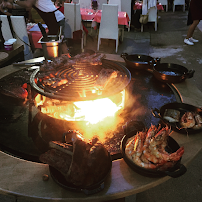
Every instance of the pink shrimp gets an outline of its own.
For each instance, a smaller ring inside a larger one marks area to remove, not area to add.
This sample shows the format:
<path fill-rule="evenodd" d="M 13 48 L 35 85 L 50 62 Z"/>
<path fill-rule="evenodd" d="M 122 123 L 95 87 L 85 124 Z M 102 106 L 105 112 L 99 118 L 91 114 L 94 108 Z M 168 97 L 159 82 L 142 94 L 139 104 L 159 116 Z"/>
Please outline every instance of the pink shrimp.
<path fill-rule="evenodd" d="M 153 163 L 158 163 L 159 161 L 159 160 L 156 156 L 152 155 L 150 150 L 149 146 L 152 140 L 156 134 L 159 129 L 154 125 L 151 125 L 151 126 L 148 131 L 146 137 L 143 147 L 143 152 L 144 156 L 148 159 L 147 160 Z"/>
<path fill-rule="evenodd" d="M 142 151 L 143 153 L 143 145 L 146 133 L 144 132 L 139 132 L 135 137 L 135 141 L 134 148 L 135 152 L 132 156 L 132 159 L 134 163 L 141 167 L 148 169 L 156 169 L 157 167 L 157 165 L 155 165 L 150 162 L 144 163 L 146 162 L 142 160 L 141 157 L 143 155 Z"/>

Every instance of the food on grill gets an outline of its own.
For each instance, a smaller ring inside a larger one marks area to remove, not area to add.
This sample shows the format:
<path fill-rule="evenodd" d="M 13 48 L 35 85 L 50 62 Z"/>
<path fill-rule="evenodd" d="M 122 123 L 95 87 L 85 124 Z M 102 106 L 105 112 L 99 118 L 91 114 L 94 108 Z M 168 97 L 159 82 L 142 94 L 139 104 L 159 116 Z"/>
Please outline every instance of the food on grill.
<path fill-rule="evenodd" d="M 178 161 L 179 161 L 182 156 L 184 152 L 184 147 L 180 147 L 176 152 L 170 153 L 166 151 L 167 143 L 168 138 L 170 133 L 170 129 L 167 127 L 165 127 L 161 129 L 153 125 L 151 125 L 151 127 L 146 131 L 136 132 L 138 133 L 134 136 L 128 139 L 125 149 L 125 153 L 128 158 L 137 165 L 146 169 L 159 170 L 163 171 L 173 167 L 176 163 Z"/>
<path fill-rule="evenodd" d="M 44 60 L 42 65 L 40 67 L 40 71 L 43 72 L 49 72 L 53 71 L 54 72 L 61 68 L 65 67 L 67 68 L 73 65 L 79 64 L 82 63 L 88 63 L 92 65 L 102 65 L 102 59 L 106 57 L 104 56 L 106 55 L 98 53 L 90 55 L 89 53 L 82 53 L 70 58 L 69 59 L 68 55 L 64 54 L 62 56 L 54 58 L 51 60 Z M 43 73 L 42 76 L 43 78 Z"/>
<path fill-rule="evenodd" d="M 116 71 L 112 69 L 108 69 L 102 68 L 102 70 L 101 70 L 95 83 L 94 84 L 94 88 L 95 86 L 96 90 L 104 90 L 107 85 L 112 79 L 117 77 L 117 71 Z"/>
<path fill-rule="evenodd" d="M 53 141 L 48 145 L 52 148 L 40 156 L 41 161 L 48 164 L 56 169 L 62 173 L 67 181 L 77 186 L 87 187 L 99 182 L 99 181 L 103 179 L 110 169 L 111 167 L 111 160 L 109 157 L 108 151 L 106 149 L 96 138 L 92 140 L 86 141 L 78 131 L 69 131 L 66 136 L 70 140 L 65 140 L 71 143 L 64 143 L 56 141 Z"/>
<path fill-rule="evenodd" d="M 184 128 L 192 128 L 198 130 L 196 129 L 201 129 L 202 127 L 202 118 L 198 113 L 190 112 L 185 112 L 181 118 L 180 121 L 180 125 Z"/>
<path fill-rule="evenodd" d="M 179 122 L 180 118 L 180 111 L 173 109 L 166 109 L 164 113 L 164 114 L 163 118 L 168 121 L 172 123 L 173 122 Z"/>

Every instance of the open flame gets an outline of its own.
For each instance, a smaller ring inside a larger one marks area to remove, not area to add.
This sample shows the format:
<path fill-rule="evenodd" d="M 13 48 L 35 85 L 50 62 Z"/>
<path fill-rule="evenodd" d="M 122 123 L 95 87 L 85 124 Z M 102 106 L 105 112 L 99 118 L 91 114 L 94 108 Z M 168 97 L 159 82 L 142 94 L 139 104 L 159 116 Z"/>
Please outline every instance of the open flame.
<path fill-rule="evenodd" d="M 74 102 L 66 101 L 62 101 L 48 98 L 39 94 L 35 97 L 35 105 L 40 109 L 42 113 L 57 119 L 69 121 L 73 121 L 77 126 L 76 130 L 81 129 L 85 137 L 90 139 L 94 136 L 99 136 L 100 141 L 104 141 L 104 139 L 109 131 L 115 131 L 117 126 L 122 120 L 121 118 L 117 118 L 117 114 L 124 108 L 125 98 L 125 89 L 123 91 L 115 95 L 105 98 L 87 101 L 78 101 Z"/>
<path fill-rule="evenodd" d="M 39 94 L 36 96 L 35 101 L 35 105 L 41 109 L 41 112 L 55 118 L 70 121 L 84 121 L 88 124 L 97 124 L 97 123 L 102 121 L 103 120 L 107 117 L 114 117 L 115 115 L 119 110 L 124 108 L 125 96 L 125 90 L 124 90 L 116 95 L 106 98 L 99 99 L 87 101 L 75 101 L 77 102 L 61 101 L 57 100 L 48 98 Z"/>

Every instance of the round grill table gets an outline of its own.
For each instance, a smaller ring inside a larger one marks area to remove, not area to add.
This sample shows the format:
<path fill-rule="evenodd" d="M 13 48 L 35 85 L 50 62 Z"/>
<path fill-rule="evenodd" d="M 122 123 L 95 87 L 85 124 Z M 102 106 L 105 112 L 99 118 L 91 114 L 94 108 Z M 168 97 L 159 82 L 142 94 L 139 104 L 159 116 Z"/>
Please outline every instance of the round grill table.
<path fill-rule="evenodd" d="M 101 192 L 88 196 L 83 193 L 79 193 L 66 190 L 55 183 L 51 177 L 46 181 L 42 181 L 42 176 L 47 173 L 50 177 L 49 168 L 49 166 L 44 164 L 28 161 L 11 156 L 1 151 L 0 154 L 1 161 L 0 162 L 0 192 L 4 194 L 11 194 L 26 200 L 35 201 L 66 201 L 70 202 L 81 201 L 103 201 L 121 198 L 141 192 L 156 186 L 168 180 L 171 177 L 153 178 L 147 177 L 140 175 L 135 172 L 121 159 L 113 161 L 111 173 L 105 182 L 105 188 Z M 188 139 L 186 135 L 174 132 L 170 135 L 177 141 L 180 146 L 184 145 L 185 151 L 181 163 L 186 166 L 192 161 L 202 148 L 202 133 L 190 135 Z M 192 82 L 190 79 L 183 82 L 172 87 L 177 89 L 180 94 L 182 101 L 199 107 L 202 102 L 202 95 Z M 8 72 L 6 68 L 0 70 L 0 75 L 5 75 L 9 72 L 16 71 L 16 67 L 8 66 L 9 70 Z M 106 55 L 111 59 L 119 60 L 113 55 Z"/>

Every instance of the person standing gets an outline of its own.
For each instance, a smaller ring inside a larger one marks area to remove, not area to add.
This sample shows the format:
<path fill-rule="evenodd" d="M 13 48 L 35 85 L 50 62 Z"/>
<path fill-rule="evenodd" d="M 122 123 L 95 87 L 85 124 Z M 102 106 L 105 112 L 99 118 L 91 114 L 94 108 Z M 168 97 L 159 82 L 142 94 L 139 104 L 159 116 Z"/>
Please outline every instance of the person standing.
<path fill-rule="evenodd" d="M 191 0 L 189 9 L 187 25 L 190 25 L 188 29 L 186 38 L 184 39 L 184 43 L 188 45 L 195 45 L 193 44 L 199 41 L 199 40 L 193 38 L 193 36 L 195 29 L 199 23 L 202 18 L 202 0 Z"/>
<path fill-rule="evenodd" d="M 63 13 L 57 9 L 51 0 L 27 0 L 23 1 L 19 0 L 8 0 L 8 2 L 16 4 L 21 7 L 23 7 L 31 10 L 32 7 L 36 10 L 43 20 L 47 26 L 49 31 L 48 30 L 48 35 L 57 35 L 58 31 L 59 33 L 60 25 L 62 28 L 62 34 L 64 35 L 63 31 L 64 29 L 65 21 L 65 17 Z M 62 52 L 64 53 L 68 53 L 68 49 L 65 42 L 63 43 L 62 44 Z"/>

